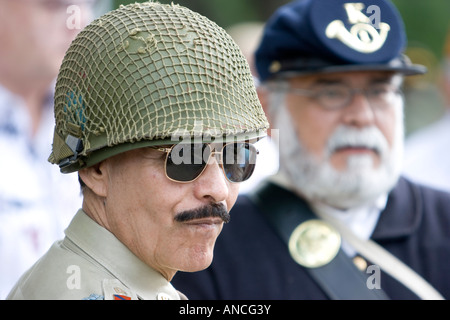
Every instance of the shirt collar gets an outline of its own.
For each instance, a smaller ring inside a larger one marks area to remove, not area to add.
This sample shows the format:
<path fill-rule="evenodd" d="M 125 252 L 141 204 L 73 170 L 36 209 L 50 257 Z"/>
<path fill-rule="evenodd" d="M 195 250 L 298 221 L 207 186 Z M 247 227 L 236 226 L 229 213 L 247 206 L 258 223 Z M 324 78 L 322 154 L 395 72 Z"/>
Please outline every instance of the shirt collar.
<path fill-rule="evenodd" d="M 139 297 L 145 300 L 153 300 L 158 298 L 161 294 L 174 300 L 180 299 L 180 296 L 171 284 L 158 272 L 145 264 L 111 233 L 91 219 L 84 211 L 80 209 L 65 232 L 66 236 L 90 256 L 109 271 L 115 277 L 132 291 Z"/>

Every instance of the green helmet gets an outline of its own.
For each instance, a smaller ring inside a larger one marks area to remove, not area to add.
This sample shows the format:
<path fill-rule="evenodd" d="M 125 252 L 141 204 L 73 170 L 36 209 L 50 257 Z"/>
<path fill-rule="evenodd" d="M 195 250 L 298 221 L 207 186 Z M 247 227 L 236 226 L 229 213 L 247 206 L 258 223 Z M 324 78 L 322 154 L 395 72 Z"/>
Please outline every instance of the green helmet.
<path fill-rule="evenodd" d="M 67 173 L 92 165 L 121 152 L 146 146 L 173 144 L 177 136 L 202 137 L 202 141 L 220 136 L 224 141 L 256 139 L 265 135 L 268 124 L 258 99 L 249 67 L 239 48 L 225 31 L 207 18 L 178 5 L 165 5 L 153 2 L 146 2 L 123 6 L 100 17 L 79 33 L 67 51 L 58 75 L 55 92 L 55 128 L 52 153 L 49 158 L 50 162 L 59 165 L 62 172 Z"/>

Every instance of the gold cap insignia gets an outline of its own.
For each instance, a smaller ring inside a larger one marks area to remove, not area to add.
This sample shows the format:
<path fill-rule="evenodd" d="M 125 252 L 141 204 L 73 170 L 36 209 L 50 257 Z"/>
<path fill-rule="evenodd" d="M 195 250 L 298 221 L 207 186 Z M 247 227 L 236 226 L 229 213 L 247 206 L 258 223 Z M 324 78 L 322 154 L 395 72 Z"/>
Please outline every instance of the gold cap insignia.
<path fill-rule="evenodd" d="M 326 36 L 331 39 L 336 38 L 349 47 L 361 53 L 372 53 L 380 49 L 386 41 L 390 27 L 387 23 L 377 21 L 380 19 L 371 19 L 362 12 L 365 7 L 363 3 L 345 3 L 344 7 L 347 13 L 348 21 L 353 25 L 348 31 L 342 20 L 333 20 L 327 27 L 325 31 Z M 373 16 L 377 16 L 379 18 L 380 10 L 378 6 L 373 5 L 368 7 L 366 12 L 373 12 Z"/>

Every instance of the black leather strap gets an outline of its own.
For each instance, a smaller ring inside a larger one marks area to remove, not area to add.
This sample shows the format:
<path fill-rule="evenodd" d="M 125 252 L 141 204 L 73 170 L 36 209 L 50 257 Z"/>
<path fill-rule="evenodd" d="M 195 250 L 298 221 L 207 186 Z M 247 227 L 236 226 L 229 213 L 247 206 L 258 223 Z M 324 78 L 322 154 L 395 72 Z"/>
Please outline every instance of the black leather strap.
<path fill-rule="evenodd" d="M 386 300 L 390 298 L 380 289 L 369 289 L 366 283 L 367 279 L 366 275 L 359 270 L 348 256 L 341 249 L 337 255 L 330 263 L 323 266 L 315 268 L 305 268 L 326 293 L 330 299 L 341 300 Z M 300 200 L 297 195 L 270 182 L 266 181 L 261 186 L 249 194 L 250 199 L 257 205 L 274 227 L 283 241 L 288 245 L 291 234 L 298 225 L 305 221 L 312 219 L 318 219 L 305 202 Z"/>

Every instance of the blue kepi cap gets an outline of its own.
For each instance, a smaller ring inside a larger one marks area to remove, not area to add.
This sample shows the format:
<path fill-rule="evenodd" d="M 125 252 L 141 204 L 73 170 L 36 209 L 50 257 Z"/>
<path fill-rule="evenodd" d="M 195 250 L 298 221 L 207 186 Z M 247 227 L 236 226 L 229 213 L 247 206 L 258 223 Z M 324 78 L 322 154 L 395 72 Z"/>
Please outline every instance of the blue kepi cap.
<path fill-rule="evenodd" d="M 256 67 L 261 81 L 265 81 L 274 77 L 314 73 L 325 73 L 346 71 L 371 70 L 381 70 L 397 72 L 407 75 L 421 74 L 426 72 L 426 68 L 421 65 L 414 65 L 403 52 L 406 45 L 406 36 L 402 19 L 393 4 L 386 0 L 360 0 L 356 2 L 350 2 L 346 0 L 297 0 L 279 8 L 267 22 L 260 44 L 255 54 Z"/>

